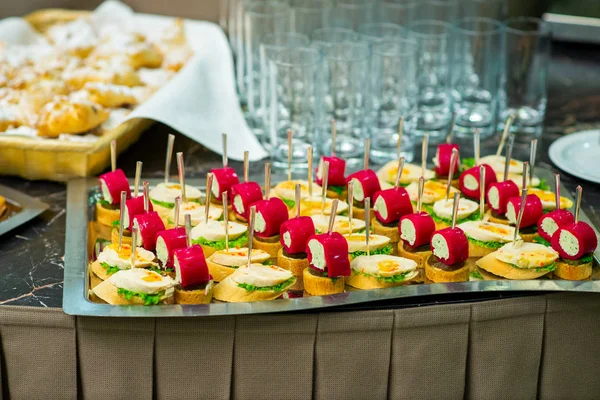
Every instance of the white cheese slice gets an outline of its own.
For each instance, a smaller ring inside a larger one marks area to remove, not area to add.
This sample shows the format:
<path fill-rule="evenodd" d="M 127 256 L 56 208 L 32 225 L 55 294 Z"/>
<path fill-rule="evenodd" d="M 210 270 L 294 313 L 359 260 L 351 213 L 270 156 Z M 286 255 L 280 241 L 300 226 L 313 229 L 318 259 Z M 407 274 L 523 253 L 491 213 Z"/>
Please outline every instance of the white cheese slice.
<path fill-rule="evenodd" d="M 446 240 L 443 236 L 436 232 L 432 237 L 431 241 L 432 251 L 434 255 L 442 259 L 447 259 L 449 256 L 449 248 Z"/>
<path fill-rule="evenodd" d="M 544 218 L 541 224 L 541 228 L 544 232 L 550 236 L 554 236 L 552 235 L 559 229 L 558 225 L 554 220 L 553 218 Z"/>
<path fill-rule="evenodd" d="M 417 182 L 421 175 L 421 166 L 419 165 L 409 163 L 405 163 L 404 166 L 401 178 L 400 183 L 405 185 L 413 182 Z M 398 161 L 392 160 L 386 164 L 380 169 L 377 171 L 377 175 L 380 179 L 394 185 L 398 169 Z M 425 181 L 435 178 L 435 172 L 426 168 L 424 176 Z"/>
<path fill-rule="evenodd" d="M 512 224 L 516 225 L 517 218 L 519 210 L 516 210 L 513 203 L 510 201 L 507 205 L 507 211 L 505 215 L 509 222 Z"/>
<path fill-rule="evenodd" d="M 264 217 L 260 211 L 256 213 L 255 220 L 254 231 L 260 233 L 264 232 L 266 229 L 266 222 Z"/>
<path fill-rule="evenodd" d="M 285 246 L 289 248 L 291 245 L 291 235 L 289 231 L 286 231 L 283 236 Z"/>
<path fill-rule="evenodd" d="M 488 190 L 488 194 L 487 194 L 490 205 L 492 208 L 497 210 L 499 207 L 499 192 L 497 188 L 498 187 L 493 186 Z"/>
<path fill-rule="evenodd" d="M 561 248 L 570 256 L 576 256 L 579 252 L 579 242 L 575 236 L 570 232 L 566 230 L 562 230 L 559 235 L 559 243 Z"/>
<path fill-rule="evenodd" d="M 558 253 L 550 247 L 535 243 L 525 242 L 517 242 L 516 246 L 511 241 L 499 249 L 494 253 L 497 260 L 514 265 L 520 268 L 526 269 L 533 268 L 540 268 L 549 265 L 558 259 Z"/>
<path fill-rule="evenodd" d="M 249 267 L 245 266 L 241 267 L 230 276 L 235 283 L 242 283 L 259 287 L 264 287 L 277 285 L 286 281 L 293 277 L 293 274 L 287 270 L 274 265 L 270 266 L 266 266 L 262 264 L 251 264 Z"/>
<path fill-rule="evenodd" d="M 111 204 L 113 204 L 113 200 L 109 190 L 108 187 L 103 179 L 100 179 L 100 184 L 102 195 L 104 200 Z"/>
<path fill-rule="evenodd" d="M 415 244 L 416 238 L 416 230 L 414 225 L 412 221 L 407 219 L 403 219 L 405 220 L 402 220 L 400 225 L 401 231 L 401 239 L 408 242 L 412 247 Z"/>
<path fill-rule="evenodd" d="M 315 227 L 316 231 L 323 233 L 327 232 L 329 224 L 329 216 L 319 214 L 311 216 Z M 333 231 L 343 234 L 349 233 L 350 224 L 348 217 L 344 216 L 336 216 L 334 224 Z M 353 218 L 352 221 L 352 231 L 355 232 L 365 229 L 366 224 L 364 220 Z"/>
<path fill-rule="evenodd" d="M 182 197 L 181 185 L 174 183 L 163 183 L 158 184 L 150 190 L 149 195 L 151 200 L 157 201 L 174 205 L 176 197 Z M 203 194 L 200 190 L 190 185 L 186 185 L 186 199 L 189 201 L 199 201 Z"/>
<path fill-rule="evenodd" d="M 353 253 L 359 251 L 366 251 L 366 233 L 355 233 L 351 235 L 344 235 L 348 243 L 348 253 Z M 385 247 L 391 240 L 387 237 L 382 235 L 370 234 L 369 237 L 369 246 L 371 251 Z"/>
<path fill-rule="evenodd" d="M 467 236 L 473 239 L 485 242 L 509 242 L 513 240 L 515 228 L 507 225 L 481 221 L 467 221 L 457 226 L 464 231 Z M 517 239 L 521 239 L 519 235 Z"/>
<path fill-rule="evenodd" d="M 375 202 L 374 207 L 374 211 L 378 212 L 384 220 L 388 218 L 388 213 L 387 206 L 383 197 L 384 196 L 379 196 Z"/>
<path fill-rule="evenodd" d="M 157 238 L 156 245 L 156 254 L 158 259 L 163 265 L 167 263 L 168 257 L 168 250 L 165 242 L 162 236 Z"/>
<path fill-rule="evenodd" d="M 387 277 L 409 272 L 416 271 L 417 267 L 417 263 L 414 261 L 406 258 L 388 255 L 374 255 L 370 256 L 360 256 L 351 261 L 351 268 L 355 271 L 365 273 L 376 277 L 380 276 Z"/>
<path fill-rule="evenodd" d="M 243 202 L 241 195 L 237 194 L 239 195 L 235 195 L 233 201 L 233 207 L 235 211 L 239 214 L 244 214 L 245 210 Z"/>
<path fill-rule="evenodd" d="M 163 276 L 153 271 L 136 268 L 132 269 L 119 271 L 108 278 L 109 282 L 116 287 L 139 293 L 154 294 L 164 291 L 174 286 L 175 286 L 175 281 L 168 276 Z"/>
<path fill-rule="evenodd" d="M 472 174 L 468 173 L 466 173 L 463 182 L 464 186 L 469 190 L 474 191 L 479 189 L 479 183 L 477 179 Z"/>
<path fill-rule="evenodd" d="M 101 263 L 105 263 L 111 266 L 115 266 L 121 269 L 127 269 L 131 268 L 131 246 L 123 243 L 121 251 L 118 251 L 118 244 L 111 244 L 103 249 L 101 253 L 98 256 L 97 260 Z M 135 267 L 140 268 L 157 265 L 154 261 L 155 257 L 153 253 L 140 247 L 136 248 L 136 254 Z"/>
<path fill-rule="evenodd" d="M 308 245 L 312 258 L 312 265 L 316 268 L 321 270 L 325 270 L 326 266 L 325 254 L 323 245 L 316 239 L 312 239 L 308 241 Z"/>
<path fill-rule="evenodd" d="M 225 221 L 220 221 L 210 220 L 208 221 L 203 221 L 193 228 L 192 229 L 191 234 L 192 240 L 196 240 L 201 237 L 209 241 L 220 241 L 225 239 Z M 247 232 L 247 226 L 235 222 L 229 221 L 229 239 L 233 240 L 241 236 Z"/>
<path fill-rule="evenodd" d="M 479 208 L 479 204 L 473 201 L 464 198 L 460 198 L 457 213 L 457 220 L 460 220 L 466 218 L 477 211 Z M 433 208 L 434 213 L 439 217 L 446 219 L 452 219 L 452 215 L 454 202 L 452 199 L 447 200 L 443 199 L 434 203 Z"/>
<path fill-rule="evenodd" d="M 244 247 L 239 249 L 231 248 L 228 250 L 219 250 L 209 257 L 214 263 L 226 266 L 234 266 L 239 267 L 248 263 L 248 248 Z M 269 253 L 259 249 L 252 249 L 251 262 L 261 264 L 268 260 L 270 257 Z"/>

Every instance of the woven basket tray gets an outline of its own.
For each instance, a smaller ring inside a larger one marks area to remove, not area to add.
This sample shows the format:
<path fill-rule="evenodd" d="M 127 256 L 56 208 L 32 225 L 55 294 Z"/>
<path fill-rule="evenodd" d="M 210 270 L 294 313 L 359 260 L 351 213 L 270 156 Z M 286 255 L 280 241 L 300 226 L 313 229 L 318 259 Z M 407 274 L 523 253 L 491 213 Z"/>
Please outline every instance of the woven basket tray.
<path fill-rule="evenodd" d="M 30 180 L 42 180 L 65 181 L 71 178 L 96 175 L 110 165 L 110 144 L 112 140 L 117 139 L 117 148 L 120 153 L 138 140 L 142 132 L 152 125 L 154 121 L 146 119 L 134 119 L 126 122 L 110 130 L 104 131 L 101 136 L 94 142 L 74 142 L 58 140 L 43 140 L 32 138 L 4 135 L 0 133 L 0 175 L 17 175 Z M 54 24 L 68 22 L 85 15 L 90 12 L 56 9 L 38 10 L 24 17 L 36 30 L 43 32 Z"/>

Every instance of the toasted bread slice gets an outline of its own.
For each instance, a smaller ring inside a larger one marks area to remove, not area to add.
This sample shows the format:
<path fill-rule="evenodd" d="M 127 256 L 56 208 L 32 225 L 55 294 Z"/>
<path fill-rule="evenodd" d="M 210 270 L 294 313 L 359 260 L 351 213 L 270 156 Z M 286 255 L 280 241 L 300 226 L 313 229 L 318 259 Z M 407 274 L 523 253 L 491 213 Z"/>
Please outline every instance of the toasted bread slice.
<path fill-rule="evenodd" d="M 432 254 L 431 250 L 415 252 L 408 251 L 404 249 L 402 240 L 397 245 L 398 256 L 406 258 L 413 260 L 417 263 L 417 268 L 424 268 L 427 258 Z"/>
<path fill-rule="evenodd" d="M 466 261 L 463 266 L 457 269 L 453 270 L 447 270 L 441 269 L 437 267 L 433 264 L 434 256 L 432 253 L 426 260 L 425 269 L 426 277 L 431 281 L 436 283 L 447 282 L 465 282 L 469 280 L 470 265 Z"/>
<path fill-rule="evenodd" d="M 110 209 L 106 207 L 99 202 L 96 202 L 96 221 L 101 224 L 108 226 L 112 226 L 113 222 L 120 219 L 120 209 Z"/>
<path fill-rule="evenodd" d="M 390 243 L 394 244 L 400 242 L 400 234 L 396 223 L 395 226 L 386 226 L 380 223 L 376 218 L 371 219 L 371 227 L 374 233 L 380 235 L 386 236 L 390 239 Z M 398 250 L 393 250 L 396 251 Z"/>
<path fill-rule="evenodd" d="M 351 276 L 346 279 L 346 284 L 355 288 L 365 290 L 385 288 L 393 287 L 403 285 L 408 283 L 412 283 L 412 280 L 418 277 L 420 273 L 417 269 L 406 276 L 404 280 L 400 282 L 386 282 L 382 279 L 378 280 L 375 276 L 365 276 L 364 274 L 354 271 L 353 271 Z"/>
<path fill-rule="evenodd" d="M 209 304 L 213 298 L 214 290 L 214 285 L 212 280 L 207 284 L 206 289 L 185 290 L 179 287 L 176 287 L 174 293 L 174 300 L 176 304 Z"/>
<path fill-rule="evenodd" d="M 354 207 L 353 208 L 353 218 L 359 219 L 365 221 L 366 211 L 364 208 Z M 373 219 L 375 216 L 373 209 L 371 207 L 369 219 Z"/>
<path fill-rule="evenodd" d="M 103 268 L 100 262 L 96 260 L 91 265 L 91 270 L 96 277 L 101 281 L 107 280 L 109 276 L 107 273 L 107 269 Z"/>
<path fill-rule="evenodd" d="M 99 298 L 109 304 L 114 305 L 144 305 L 144 300 L 137 296 L 134 296 L 129 300 L 118 294 L 118 288 L 108 281 L 105 280 L 98 285 L 93 289 L 93 293 Z M 161 304 L 172 304 L 174 300 L 173 295 L 173 291 L 169 290 L 161 300 Z"/>
<path fill-rule="evenodd" d="M 114 226 L 111 230 L 111 242 L 114 243 L 119 243 L 119 228 Z M 132 240 L 131 233 L 129 230 L 124 230 L 124 232 L 122 242 L 123 244 L 127 244 L 131 245 L 132 244 Z"/>
<path fill-rule="evenodd" d="M 215 263 L 209 256 L 206 260 L 209 272 L 215 282 L 220 282 L 222 281 L 234 272 L 235 272 L 237 268 L 230 267 Z"/>
<path fill-rule="evenodd" d="M 295 284 L 290 287 L 290 291 L 291 290 L 299 291 L 304 290 L 304 282 L 303 273 L 305 269 L 309 267 L 309 263 L 307 258 L 303 258 L 301 259 L 288 257 L 283 254 L 283 248 L 279 250 L 277 257 L 277 265 L 282 268 L 286 269 L 293 273 L 296 278 Z"/>
<path fill-rule="evenodd" d="M 244 217 L 238 216 L 233 210 L 229 212 L 229 221 L 235 221 L 239 223 L 247 225 L 248 223 L 247 219 L 243 218 Z"/>
<path fill-rule="evenodd" d="M 254 235 L 253 239 L 252 246 L 253 249 L 259 249 L 269 253 L 270 257 L 269 260 L 273 263 L 277 263 L 277 255 L 279 251 L 282 247 L 279 240 L 279 235 L 277 235 L 276 238 L 269 238 L 269 240 L 265 240 L 257 239 Z"/>
<path fill-rule="evenodd" d="M 488 211 L 489 218 L 489 222 L 491 222 L 506 225 L 510 225 L 510 222 L 505 218 L 499 218 L 495 217 L 491 211 L 492 210 Z"/>
<path fill-rule="evenodd" d="M 94 273 L 92 269 L 92 264 L 90 264 L 89 272 L 90 284 L 90 289 L 92 289 L 94 288 L 103 281 L 103 280 Z"/>
<path fill-rule="evenodd" d="M 202 247 L 205 258 L 207 258 L 209 257 L 217 251 L 215 248 L 201 244 L 199 245 Z"/>
<path fill-rule="evenodd" d="M 304 290 L 310 294 L 316 296 L 335 294 L 344 292 L 345 281 L 344 277 L 337 278 L 336 280 L 326 277 L 321 277 L 311 274 L 307 267 L 303 272 Z"/>
<path fill-rule="evenodd" d="M 469 257 L 472 258 L 480 258 L 485 256 L 495 251 L 494 249 L 483 247 L 476 244 L 469 240 Z"/>
<path fill-rule="evenodd" d="M 536 279 L 548 273 L 550 271 L 543 271 L 537 272 L 536 269 L 523 269 L 514 267 L 507 263 L 502 262 L 496 259 L 494 253 L 491 253 L 476 261 L 476 265 L 480 268 L 485 270 L 493 274 L 507 279 L 518 280 L 527 280 Z"/>
<path fill-rule="evenodd" d="M 230 302 L 249 302 L 270 300 L 274 300 L 289 289 L 295 283 L 295 279 L 291 284 L 279 291 L 267 291 L 257 290 L 249 291 L 240 287 L 229 277 L 224 280 L 215 286 L 214 291 L 214 298 L 221 301 Z"/>
<path fill-rule="evenodd" d="M 555 276 L 565 280 L 587 280 L 591 277 L 592 273 L 592 262 L 576 265 L 572 265 L 567 263 L 560 259 L 556 261 L 557 268 L 553 272 Z"/>

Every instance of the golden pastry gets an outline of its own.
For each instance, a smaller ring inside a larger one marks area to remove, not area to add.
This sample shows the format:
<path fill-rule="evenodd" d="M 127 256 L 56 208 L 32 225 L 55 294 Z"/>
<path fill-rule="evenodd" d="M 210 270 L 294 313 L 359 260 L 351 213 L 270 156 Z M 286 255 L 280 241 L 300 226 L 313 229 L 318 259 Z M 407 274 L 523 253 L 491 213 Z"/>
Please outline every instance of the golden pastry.
<path fill-rule="evenodd" d="M 83 88 L 89 93 L 89 97 L 92 102 L 102 105 L 104 107 L 109 107 L 114 108 L 126 105 L 134 105 L 138 103 L 134 90 L 129 86 L 88 82 Z"/>
<path fill-rule="evenodd" d="M 58 96 L 52 101 L 44 106 L 41 112 L 37 127 L 39 131 L 39 136 L 52 137 L 57 137 L 63 133 L 68 133 L 75 134 L 84 133 L 98 126 L 109 117 L 109 112 L 99 105 L 93 103 L 79 102 L 73 101 L 63 96 Z"/>

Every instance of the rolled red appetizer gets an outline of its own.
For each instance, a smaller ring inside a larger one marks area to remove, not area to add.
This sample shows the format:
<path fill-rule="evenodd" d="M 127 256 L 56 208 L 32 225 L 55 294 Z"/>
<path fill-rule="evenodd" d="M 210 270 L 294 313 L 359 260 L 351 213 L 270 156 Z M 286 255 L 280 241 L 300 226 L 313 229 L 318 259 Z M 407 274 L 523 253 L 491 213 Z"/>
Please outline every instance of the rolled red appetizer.
<path fill-rule="evenodd" d="M 525 206 L 521 222 L 518 228 L 524 228 L 536 225 L 543 213 L 542 203 L 538 196 L 534 195 L 527 195 Z M 521 206 L 521 196 L 509 198 L 507 206 L 506 218 L 513 224 L 516 224 L 517 217 Z"/>
<path fill-rule="evenodd" d="M 164 223 L 156 211 L 146 213 L 137 215 L 134 218 L 134 226 L 137 225 L 139 237 L 141 237 L 142 245 L 146 250 L 154 251 L 156 247 L 156 237 L 158 233 L 165 230 Z"/>
<path fill-rule="evenodd" d="M 354 180 L 354 199 L 358 202 L 364 202 L 364 199 L 368 197 L 372 200 L 372 197 L 376 192 L 381 190 L 379 179 L 374 171 L 370 169 L 358 171 L 352 174 L 347 177 L 347 182 L 349 183 Z"/>
<path fill-rule="evenodd" d="M 271 198 L 268 200 L 261 200 L 253 204 L 256 208 L 255 232 L 257 236 L 265 238 L 279 235 L 281 226 L 283 223 L 289 219 L 288 208 L 282 200 L 278 198 Z"/>
<path fill-rule="evenodd" d="M 186 237 L 185 226 L 162 231 L 157 234 L 156 245 L 156 250 L 157 256 L 165 268 L 172 268 L 174 260 L 173 258 L 175 250 L 186 247 Z"/>
<path fill-rule="evenodd" d="M 211 279 L 204 254 L 201 246 L 197 244 L 190 247 L 175 249 L 174 256 L 178 262 L 175 263 L 176 275 L 176 280 L 183 289 L 191 288 L 209 282 Z"/>
<path fill-rule="evenodd" d="M 144 196 L 138 196 L 138 197 L 130 199 L 126 201 L 126 213 L 125 217 L 126 229 L 130 230 L 133 225 L 133 221 L 135 216 L 145 213 L 144 202 Z M 152 203 L 149 200 L 149 212 L 153 211 Z"/>
<path fill-rule="evenodd" d="M 598 240 L 592 226 L 582 221 L 569 225 L 558 229 L 556 233 L 552 237 L 551 244 L 553 249 L 558 252 L 561 258 L 571 260 L 577 260 L 588 254 L 594 252 L 598 244 Z"/>
<path fill-rule="evenodd" d="M 397 187 L 378 191 L 373 196 L 374 212 L 377 220 L 383 224 L 390 224 L 399 221 L 401 217 L 413 213 L 413 209 L 409 194 L 404 187 Z"/>
<path fill-rule="evenodd" d="M 560 228 L 568 226 L 574 223 L 574 217 L 572 213 L 567 210 L 562 209 L 558 210 L 554 210 L 544 215 L 539 219 L 537 224 L 538 228 L 538 233 L 541 237 L 550 242 L 555 232 Z"/>
<path fill-rule="evenodd" d="M 479 199 L 480 191 L 480 166 L 476 166 L 465 171 L 460 175 L 459 184 L 460 189 L 465 196 L 472 199 Z M 482 164 L 485 169 L 485 179 L 484 186 L 486 193 L 492 183 L 497 182 L 496 175 L 492 167 L 487 164 Z"/>
<path fill-rule="evenodd" d="M 518 197 L 520 192 L 518 187 L 515 182 L 511 180 L 507 180 L 507 181 L 491 183 L 487 190 L 486 197 L 488 206 L 497 214 L 505 214 L 509 198 Z M 486 174 L 487 176 L 487 169 Z"/>
<path fill-rule="evenodd" d="M 99 182 L 102 192 L 104 200 L 114 205 L 120 204 L 121 191 L 126 191 L 128 200 L 131 196 L 131 192 L 129 183 L 124 173 L 121 169 L 117 169 L 114 171 L 106 173 L 99 176 Z"/>
<path fill-rule="evenodd" d="M 333 233 L 318 234 L 312 235 L 308 241 L 305 250 L 307 254 L 310 268 L 322 273 L 326 273 L 329 278 L 336 278 L 344 276 L 350 276 L 351 270 L 348 255 L 348 244 L 346 239 L 340 233 L 332 232 Z"/>
<path fill-rule="evenodd" d="M 459 146 L 456 144 L 440 144 L 437 149 L 436 158 L 435 172 L 438 177 L 448 177 L 450 170 L 451 158 L 453 149 L 459 150 Z M 457 178 L 457 175 L 460 163 L 458 159 L 454 167 L 453 176 Z"/>
<path fill-rule="evenodd" d="M 469 256 L 469 244 L 467 236 L 462 229 L 449 227 L 435 232 L 431 238 L 432 252 L 437 259 L 444 264 L 449 265 L 454 265 L 466 261 Z"/>
<path fill-rule="evenodd" d="M 230 167 L 223 167 L 225 168 L 212 169 L 210 171 L 213 175 L 213 181 L 212 192 L 213 198 L 219 201 L 222 201 L 222 192 L 229 192 L 231 187 L 239 183 L 239 179 L 234 169 Z"/>
<path fill-rule="evenodd" d="M 402 217 L 398 227 L 402 240 L 408 245 L 413 248 L 416 248 L 430 243 L 430 239 L 436 228 L 435 226 L 435 222 L 429 214 L 425 212 L 420 212 L 407 215 Z"/>
<path fill-rule="evenodd" d="M 281 225 L 280 232 L 280 242 L 285 251 L 289 254 L 293 254 L 304 253 L 306 249 L 306 245 L 310 237 L 315 234 L 315 229 L 313 219 L 307 216 L 301 216 L 299 217 L 293 218 L 286 221 Z"/>
<path fill-rule="evenodd" d="M 343 159 L 333 156 L 323 156 L 318 166 L 317 167 L 316 182 L 318 185 L 322 185 L 323 179 L 319 172 L 319 168 L 326 162 L 329 162 L 328 182 L 328 186 L 345 186 L 346 184 L 345 171 L 346 163 Z"/>
<path fill-rule="evenodd" d="M 259 184 L 255 182 L 245 182 L 231 186 L 230 196 L 232 201 L 232 207 L 236 215 L 246 220 L 249 218 L 250 206 L 254 203 L 262 200 L 262 190 Z"/>

